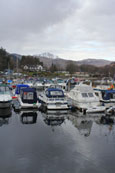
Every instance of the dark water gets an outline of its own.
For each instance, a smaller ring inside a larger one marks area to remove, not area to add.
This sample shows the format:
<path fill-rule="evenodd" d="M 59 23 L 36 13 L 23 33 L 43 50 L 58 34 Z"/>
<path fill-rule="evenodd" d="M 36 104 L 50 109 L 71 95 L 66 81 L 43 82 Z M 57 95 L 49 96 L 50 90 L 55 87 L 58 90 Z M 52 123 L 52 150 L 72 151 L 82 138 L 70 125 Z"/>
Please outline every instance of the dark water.
<path fill-rule="evenodd" d="M 77 113 L 69 113 L 66 115 L 61 114 L 59 118 L 52 119 L 56 113 L 47 115 L 43 113 L 39 112 L 25 112 L 15 113 L 12 109 L 12 111 L 4 109 L 6 110 L 0 110 L 0 168 L 0 173 L 87 173 L 115 173 L 115 126 L 106 125 L 102 125 L 98 124 L 98 117 L 86 116 L 86 118 L 82 117 L 77 117 Z"/>

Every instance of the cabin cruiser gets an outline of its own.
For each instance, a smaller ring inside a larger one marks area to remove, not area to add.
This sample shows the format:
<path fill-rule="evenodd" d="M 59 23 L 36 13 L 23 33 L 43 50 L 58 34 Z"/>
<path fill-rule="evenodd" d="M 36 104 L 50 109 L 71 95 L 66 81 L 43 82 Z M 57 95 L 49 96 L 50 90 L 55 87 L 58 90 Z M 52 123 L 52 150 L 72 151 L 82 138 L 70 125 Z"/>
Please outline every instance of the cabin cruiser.
<path fill-rule="evenodd" d="M 6 108 L 11 107 L 12 103 L 12 96 L 11 92 L 9 88 L 6 84 L 1 84 L 0 87 L 0 108 Z"/>
<path fill-rule="evenodd" d="M 20 104 L 21 108 L 35 108 L 33 109 L 38 108 L 39 108 L 41 104 L 38 102 L 36 89 L 34 88 L 25 88 L 23 89 L 22 89 L 19 98 L 18 96 L 18 100 Z"/>
<path fill-rule="evenodd" d="M 95 94 L 97 95 L 102 104 L 103 105 L 107 108 L 112 107 L 110 106 L 115 106 L 115 89 L 104 89 L 106 90 L 102 89 L 94 89 Z"/>
<path fill-rule="evenodd" d="M 67 100 L 62 89 L 56 88 L 49 88 L 45 90 L 43 94 L 42 92 L 39 96 L 39 101 L 40 101 L 42 105 L 41 105 L 44 111 L 49 110 L 65 110 L 69 109 L 68 105 Z"/>
<path fill-rule="evenodd" d="M 91 85 L 82 84 L 82 83 L 80 84 L 75 86 L 67 95 L 68 97 L 71 101 L 72 106 L 73 106 L 77 108 L 81 111 L 85 113 L 95 113 L 104 112 L 105 110 L 105 106 L 102 106 L 99 100 L 99 99 L 95 94 L 93 89 Z"/>

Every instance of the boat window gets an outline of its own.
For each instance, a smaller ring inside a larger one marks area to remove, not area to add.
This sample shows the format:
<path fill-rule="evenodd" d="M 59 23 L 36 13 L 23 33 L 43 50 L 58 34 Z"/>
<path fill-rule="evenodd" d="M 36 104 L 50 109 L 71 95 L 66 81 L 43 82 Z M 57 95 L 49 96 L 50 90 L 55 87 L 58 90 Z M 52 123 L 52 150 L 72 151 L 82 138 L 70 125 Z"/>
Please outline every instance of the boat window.
<path fill-rule="evenodd" d="M 110 93 L 110 99 L 115 99 L 115 93 Z"/>
<path fill-rule="evenodd" d="M 34 98 L 34 93 L 32 92 L 24 92 L 23 95 L 23 99 L 26 100 L 33 100 Z"/>
<path fill-rule="evenodd" d="M 95 91 L 95 95 L 99 97 L 99 93 L 96 93 Z"/>
<path fill-rule="evenodd" d="M 86 93 L 81 93 L 83 97 L 88 97 L 88 94 Z"/>
<path fill-rule="evenodd" d="M 50 95 L 53 96 L 62 96 L 63 94 L 63 92 L 61 91 L 50 91 Z"/>
<path fill-rule="evenodd" d="M 93 97 L 93 93 L 88 93 L 89 98 L 90 97 Z"/>
<path fill-rule="evenodd" d="M 106 93 L 104 92 L 102 92 L 102 98 L 104 99 L 106 97 Z"/>

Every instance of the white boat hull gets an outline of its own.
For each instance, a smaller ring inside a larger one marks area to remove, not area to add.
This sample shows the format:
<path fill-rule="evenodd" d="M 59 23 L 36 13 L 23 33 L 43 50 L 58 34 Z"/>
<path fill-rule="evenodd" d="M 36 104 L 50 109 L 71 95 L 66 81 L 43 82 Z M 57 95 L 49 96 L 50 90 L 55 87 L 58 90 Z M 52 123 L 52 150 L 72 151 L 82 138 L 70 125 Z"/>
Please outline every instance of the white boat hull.
<path fill-rule="evenodd" d="M 50 110 L 68 110 L 68 105 L 60 104 L 61 105 L 55 104 L 53 105 L 47 105 L 47 109 Z"/>
<path fill-rule="evenodd" d="M 33 104 L 27 103 L 23 103 L 20 97 L 19 96 L 18 100 L 20 104 L 21 109 L 22 108 L 26 108 L 24 109 L 29 108 L 38 109 L 39 108 L 41 104 L 37 102 L 38 103 L 31 103 Z"/>
<path fill-rule="evenodd" d="M 96 107 L 88 108 L 86 111 L 86 113 L 101 113 L 105 112 L 106 108 L 105 110 L 105 106 L 98 106 Z"/>

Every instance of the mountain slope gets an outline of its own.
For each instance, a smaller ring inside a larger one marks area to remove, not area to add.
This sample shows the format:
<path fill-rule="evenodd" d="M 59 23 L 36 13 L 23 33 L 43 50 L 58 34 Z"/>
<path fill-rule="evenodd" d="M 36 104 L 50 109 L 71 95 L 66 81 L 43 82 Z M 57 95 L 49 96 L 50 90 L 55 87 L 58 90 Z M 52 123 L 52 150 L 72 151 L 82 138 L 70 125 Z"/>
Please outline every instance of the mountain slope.
<path fill-rule="evenodd" d="M 108 65 L 113 61 L 110 61 L 102 59 L 84 59 L 86 60 L 77 61 L 78 65 L 84 65 L 84 64 L 97 66 L 98 67 Z"/>
<path fill-rule="evenodd" d="M 60 58 L 57 56 L 47 52 L 44 53 L 36 55 L 33 56 L 39 58 L 40 61 L 43 62 L 44 66 L 48 67 L 49 68 L 52 64 L 52 63 L 58 66 L 63 69 L 65 69 L 66 66 L 70 61 L 77 65 L 91 65 L 99 67 L 111 64 L 111 63 L 115 61 L 110 61 L 102 59 L 86 59 L 79 61 L 67 60 Z M 17 58 L 21 59 L 22 55 L 16 54 L 10 54 L 12 55 L 14 59 L 18 59 Z"/>

